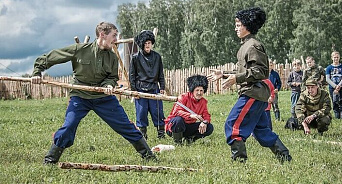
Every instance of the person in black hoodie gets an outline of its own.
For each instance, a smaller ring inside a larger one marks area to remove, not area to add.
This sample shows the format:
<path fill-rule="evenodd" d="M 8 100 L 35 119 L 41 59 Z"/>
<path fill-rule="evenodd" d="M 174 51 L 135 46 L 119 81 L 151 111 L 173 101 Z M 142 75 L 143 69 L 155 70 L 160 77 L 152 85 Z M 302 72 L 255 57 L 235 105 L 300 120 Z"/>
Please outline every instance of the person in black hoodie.
<path fill-rule="evenodd" d="M 131 90 L 141 92 L 155 94 L 164 94 L 165 88 L 165 80 L 163 70 L 162 58 L 161 58 L 160 54 L 152 50 L 155 39 L 153 32 L 149 30 L 142 30 L 134 39 L 135 43 L 139 46 L 141 50 L 137 54 L 133 55 L 132 60 L 130 64 L 129 74 L 129 78 Z M 147 140 L 147 126 L 149 125 L 148 118 L 148 112 L 150 112 L 154 126 L 157 128 L 157 138 L 165 138 L 164 117 L 162 101 L 158 100 L 146 99 L 140 98 L 142 99 L 135 99 L 136 117 L 136 124 Z"/>

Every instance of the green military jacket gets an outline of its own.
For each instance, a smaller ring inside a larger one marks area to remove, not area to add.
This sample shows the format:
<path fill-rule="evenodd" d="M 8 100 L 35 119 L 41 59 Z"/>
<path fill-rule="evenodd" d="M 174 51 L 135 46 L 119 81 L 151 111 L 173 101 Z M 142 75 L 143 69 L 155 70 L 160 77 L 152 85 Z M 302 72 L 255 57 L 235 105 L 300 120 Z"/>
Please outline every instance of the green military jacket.
<path fill-rule="evenodd" d="M 245 95 L 260 101 L 267 102 L 270 95 L 270 91 L 267 85 L 262 80 L 268 78 L 269 74 L 269 67 L 268 58 L 265 52 L 264 46 L 257 40 L 253 34 L 249 34 L 244 38 L 242 40 L 241 46 L 237 54 L 238 63 L 237 61 L 238 70 L 236 76 L 236 81 L 239 86 L 239 95 Z"/>
<path fill-rule="evenodd" d="M 323 86 L 327 85 L 325 74 L 325 72 L 324 68 L 316 64 L 312 67 L 308 68 L 303 71 L 302 86 L 302 90 L 305 90 L 305 85 L 306 80 L 311 79 L 313 79 L 317 81 L 321 81 L 321 77 L 323 76 L 323 80 L 321 84 L 321 87 L 323 84 Z"/>
<path fill-rule="evenodd" d="M 54 65 L 71 61 L 73 72 L 73 79 L 72 84 L 92 86 L 105 87 L 108 85 L 116 86 L 118 78 L 118 59 L 116 55 L 110 50 L 101 50 L 98 46 L 96 40 L 94 42 L 85 44 L 74 44 L 64 48 L 52 50 L 52 51 L 37 58 L 34 64 L 33 76 L 41 76 L 41 72 L 53 66 Z M 103 93 L 85 91 L 72 89 L 70 92 L 70 96 L 78 96 L 82 98 L 89 99 L 93 99 L 102 97 L 109 96 Z"/>
<path fill-rule="evenodd" d="M 319 88 L 316 96 L 315 97 L 311 97 L 308 93 L 308 91 L 306 90 L 300 94 L 300 97 L 296 104 L 295 111 L 298 119 L 300 123 L 308 116 L 314 114 L 319 118 L 326 116 L 332 117 L 330 113 L 331 109 L 331 101 L 329 93 Z"/>

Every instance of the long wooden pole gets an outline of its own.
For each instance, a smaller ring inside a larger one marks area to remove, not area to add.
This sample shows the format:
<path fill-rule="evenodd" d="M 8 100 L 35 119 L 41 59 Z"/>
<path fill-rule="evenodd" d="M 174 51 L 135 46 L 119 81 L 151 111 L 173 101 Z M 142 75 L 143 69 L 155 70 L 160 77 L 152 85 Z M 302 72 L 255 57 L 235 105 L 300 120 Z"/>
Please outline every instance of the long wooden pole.
<path fill-rule="evenodd" d="M 156 94 L 145 93 L 120 89 L 113 89 L 113 93 L 128 96 L 140 98 L 144 98 L 157 100 L 172 101 L 177 101 L 177 97 L 173 96 L 160 95 Z M 64 83 L 53 81 L 42 80 L 42 82 L 40 83 L 58 86 L 71 89 L 75 89 L 87 91 L 100 92 L 105 92 L 107 88 L 101 87 L 97 87 L 89 86 L 79 85 Z M 31 82 L 31 78 L 15 77 L 0 76 L 0 80 L 16 81 L 27 82 Z"/>
<path fill-rule="evenodd" d="M 121 58 L 118 50 L 116 46 L 114 44 L 113 49 L 114 53 L 117 55 L 119 62 L 121 68 L 124 74 L 125 78 L 127 81 L 129 80 L 128 73 L 126 70 L 126 68 L 124 66 L 123 62 Z"/>
<path fill-rule="evenodd" d="M 94 170 L 109 171 L 113 172 L 126 171 L 137 171 L 154 172 L 170 170 L 186 172 L 186 171 L 191 172 L 197 172 L 202 170 L 190 168 L 178 168 L 162 166 L 152 166 L 132 165 L 113 165 L 97 164 L 77 163 L 64 162 L 60 162 L 59 161 L 58 166 L 63 169 L 75 169 Z"/>
<path fill-rule="evenodd" d="M 134 40 L 134 38 L 131 38 L 127 39 L 120 39 L 115 42 L 115 44 L 126 43 L 132 43 Z"/>

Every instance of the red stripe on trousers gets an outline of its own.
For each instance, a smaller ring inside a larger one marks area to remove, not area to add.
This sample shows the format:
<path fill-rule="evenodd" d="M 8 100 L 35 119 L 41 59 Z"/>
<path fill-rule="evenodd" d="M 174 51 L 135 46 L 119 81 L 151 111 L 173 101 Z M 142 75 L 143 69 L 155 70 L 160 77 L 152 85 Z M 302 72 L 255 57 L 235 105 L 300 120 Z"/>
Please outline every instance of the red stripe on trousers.
<path fill-rule="evenodd" d="M 250 108 L 253 104 L 255 100 L 256 99 L 250 98 L 247 102 L 245 106 L 242 109 L 238 117 L 233 126 L 232 134 L 231 138 L 240 141 L 243 139 L 237 135 L 239 135 L 239 129 L 242 122 L 246 114 L 249 112 Z"/>

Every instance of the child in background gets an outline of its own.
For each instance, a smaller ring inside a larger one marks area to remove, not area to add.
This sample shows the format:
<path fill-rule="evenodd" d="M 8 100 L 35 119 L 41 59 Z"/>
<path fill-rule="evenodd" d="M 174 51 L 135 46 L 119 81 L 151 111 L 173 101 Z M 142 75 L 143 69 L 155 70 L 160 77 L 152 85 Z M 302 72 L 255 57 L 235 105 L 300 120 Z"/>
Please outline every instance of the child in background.
<path fill-rule="evenodd" d="M 295 112 L 295 107 L 300 95 L 301 91 L 301 86 L 302 82 L 303 72 L 301 69 L 302 63 L 299 59 L 295 59 L 295 60 L 293 63 L 293 70 L 289 75 L 287 83 L 291 88 L 291 112 L 292 118 L 297 118 Z"/>
<path fill-rule="evenodd" d="M 266 80 L 263 80 L 268 86 L 271 92 L 271 94 L 268 100 L 268 105 L 266 109 L 265 108 L 266 115 L 268 119 L 268 125 L 271 130 L 272 130 L 272 124 L 270 111 L 271 107 L 273 101 L 275 96 L 274 89 L 275 89 L 272 83 L 269 79 L 264 79 Z"/>

